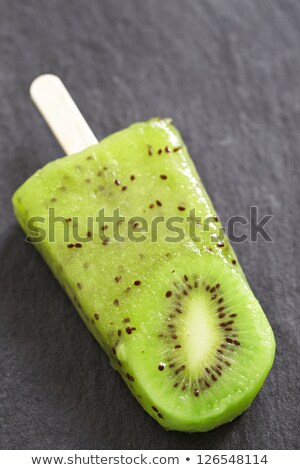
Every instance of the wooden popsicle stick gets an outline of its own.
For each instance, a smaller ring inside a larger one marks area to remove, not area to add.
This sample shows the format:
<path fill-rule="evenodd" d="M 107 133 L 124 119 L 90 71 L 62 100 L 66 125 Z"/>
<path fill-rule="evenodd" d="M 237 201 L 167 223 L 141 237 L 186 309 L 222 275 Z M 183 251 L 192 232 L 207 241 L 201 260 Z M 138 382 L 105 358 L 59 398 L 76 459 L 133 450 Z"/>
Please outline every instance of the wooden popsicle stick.
<path fill-rule="evenodd" d="M 98 141 L 67 90 L 60 78 L 51 74 L 46 74 L 38 77 L 32 82 L 30 89 L 30 94 L 32 99 L 52 131 L 57 140 L 67 155 L 78 152 L 89 146 L 96 144 Z"/>

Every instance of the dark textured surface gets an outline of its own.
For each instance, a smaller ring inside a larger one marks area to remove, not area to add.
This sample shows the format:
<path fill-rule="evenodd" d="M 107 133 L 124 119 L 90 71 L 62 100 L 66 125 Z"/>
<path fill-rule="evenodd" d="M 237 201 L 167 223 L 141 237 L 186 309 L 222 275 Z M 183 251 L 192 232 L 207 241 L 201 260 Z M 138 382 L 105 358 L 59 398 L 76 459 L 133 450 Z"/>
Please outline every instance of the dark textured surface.
<path fill-rule="evenodd" d="M 299 221 L 300 77 L 300 4 L 298 0 L 206 0 L 122 1 L 0 0 L 0 290 L 0 447 L 10 449 L 20 448 L 119 449 L 145 448 L 170 449 L 282 449 L 299 448 L 299 289 L 297 267 L 299 256 L 297 225 Z M 204 182 L 223 221 L 235 214 L 248 215 L 250 205 L 258 205 L 261 212 L 275 214 L 268 227 L 275 243 L 245 243 L 235 248 L 249 281 L 267 314 L 277 339 L 277 357 L 273 368 L 262 390 L 249 410 L 233 422 L 209 433 L 190 435 L 165 431 L 141 409 L 115 372 L 111 369 L 103 352 L 83 325 L 70 303 L 34 249 L 24 243 L 24 237 L 13 216 L 10 199 L 13 191 L 38 168 L 63 153 L 29 100 L 28 88 L 34 77 L 44 72 L 52 72 L 61 76 L 99 138 L 130 124 L 156 115 L 171 116 L 181 131 Z"/>

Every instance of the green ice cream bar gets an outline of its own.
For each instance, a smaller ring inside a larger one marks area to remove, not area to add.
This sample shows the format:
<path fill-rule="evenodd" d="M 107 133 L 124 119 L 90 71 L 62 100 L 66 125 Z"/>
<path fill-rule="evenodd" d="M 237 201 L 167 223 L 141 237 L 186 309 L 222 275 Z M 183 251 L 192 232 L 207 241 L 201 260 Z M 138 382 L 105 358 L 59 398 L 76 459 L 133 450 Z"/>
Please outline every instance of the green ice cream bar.
<path fill-rule="evenodd" d="M 53 161 L 37 172 L 22 185 L 13 196 L 15 214 L 21 226 L 31 239 L 70 298 L 85 324 L 106 352 L 112 365 L 121 375 L 132 393 L 144 409 L 166 429 L 184 431 L 206 431 L 234 419 L 248 407 L 260 389 L 273 363 L 275 346 L 272 330 L 260 305 L 249 287 L 235 254 L 223 232 L 219 221 L 179 133 L 169 119 L 153 119 L 147 122 L 138 123 L 109 137 L 79 153 Z"/>

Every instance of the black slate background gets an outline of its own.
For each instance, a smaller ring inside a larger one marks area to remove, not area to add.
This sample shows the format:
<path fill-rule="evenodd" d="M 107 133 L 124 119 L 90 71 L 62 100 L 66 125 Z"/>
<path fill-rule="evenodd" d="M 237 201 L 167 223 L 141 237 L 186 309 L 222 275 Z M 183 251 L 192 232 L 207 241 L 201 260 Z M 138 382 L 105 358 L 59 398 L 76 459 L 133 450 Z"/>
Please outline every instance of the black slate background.
<path fill-rule="evenodd" d="M 0 379 L 0 447 L 6 449 L 27 448 L 48 449 L 299 449 L 299 286 L 297 268 L 299 257 L 299 238 L 297 232 L 299 221 L 300 79 L 300 2 L 296 0 L 163 0 L 68 0 L 0 0 Z M 35 76 L 47 72 L 56 73 L 63 79 L 99 139 L 133 122 L 157 115 L 171 116 L 185 138 L 193 158 L 223 222 L 236 213 L 247 217 L 250 205 L 257 205 L 261 214 L 275 214 L 268 227 L 275 242 L 246 243 L 235 247 L 245 272 L 271 323 L 277 339 L 277 357 L 273 368 L 263 388 L 250 409 L 234 422 L 204 434 L 187 434 L 165 431 L 143 411 L 111 368 L 103 352 L 83 325 L 70 303 L 34 249 L 24 243 L 24 237 L 13 216 L 10 199 L 14 190 L 37 169 L 62 153 L 29 98 L 28 87 Z"/>

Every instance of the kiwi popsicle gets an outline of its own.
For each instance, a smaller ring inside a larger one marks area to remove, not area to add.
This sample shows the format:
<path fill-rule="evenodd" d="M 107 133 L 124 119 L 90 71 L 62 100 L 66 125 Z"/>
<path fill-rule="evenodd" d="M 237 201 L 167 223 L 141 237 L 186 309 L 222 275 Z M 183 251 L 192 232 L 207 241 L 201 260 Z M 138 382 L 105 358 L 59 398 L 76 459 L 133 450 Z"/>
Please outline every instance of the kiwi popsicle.
<path fill-rule="evenodd" d="M 232 420 L 248 407 L 260 389 L 273 363 L 275 346 L 272 330 L 264 313 L 248 284 L 229 241 L 223 234 L 219 220 L 179 133 L 170 119 L 155 118 L 148 121 L 134 124 L 77 153 L 51 162 L 28 179 L 13 195 L 13 207 L 19 223 L 41 254 L 73 303 L 83 321 L 107 354 L 112 366 L 119 372 L 132 393 L 145 410 L 166 429 L 185 431 L 205 431 Z"/>

